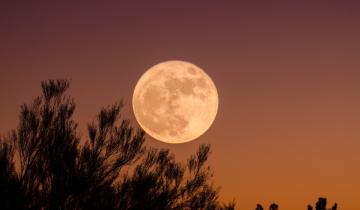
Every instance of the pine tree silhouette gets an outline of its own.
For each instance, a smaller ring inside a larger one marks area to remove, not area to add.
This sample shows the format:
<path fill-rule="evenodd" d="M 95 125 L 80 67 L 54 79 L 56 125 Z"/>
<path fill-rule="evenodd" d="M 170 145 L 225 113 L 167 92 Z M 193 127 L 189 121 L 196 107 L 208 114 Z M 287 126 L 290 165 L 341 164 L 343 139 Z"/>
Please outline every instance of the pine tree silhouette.
<path fill-rule="evenodd" d="M 69 82 L 65 80 L 49 80 L 42 83 L 42 95 L 38 97 L 30 104 L 24 104 L 21 108 L 19 127 L 9 135 L 0 139 L 0 209 L 113 209 L 132 210 L 152 209 L 156 210 L 177 209 L 220 209 L 227 210 L 234 209 L 236 203 L 222 204 L 218 201 L 218 189 L 211 183 L 212 173 L 206 162 L 210 151 L 210 145 L 201 145 L 195 155 L 191 156 L 185 164 L 176 162 L 174 156 L 168 150 L 148 148 L 144 146 L 144 132 L 131 126 L 129 121 L 122 118 L 120 114 L 123 104 L 120 102 L 100 110 L 96 120 L 88 125 L 88 138 L 81 141 L 77 131 L 77 124 L 72 117 L 76 107 L 73 99 L 65 94 L 69 86 Z"/>
<path fill-rule="evenodd" d="M 318 210 L 327 210 L 326 205 L 327 207 L 327 199 L 325 198 L 320 197 L 317 202 L 315 206 L 315 209 Z M 337 203 L 336 203 L 332 206 L 331 210 L 337 210 Z M 312 210 L 314 208 L 310 205 L 308 205 L 308 210 Z"/>
<path fill-rule="evenodd" d="M 269 207 L 269 210 L 278 210 L 279 208 L 279 207 L 276 203 L 272 203 Z M 261 204 L 257 204 L 257 206 L 255 210 L 263 210 L 264 209 L 262 205 Z"/>
<path fill-rule="evenodd" d="M 256 209 L 254 210 L 263 210 L 263 208 L 261 204 L 257 204 Z"/>
<path fill-rule="evenodd" d="M 279 207 L 276 203 L 272 203 L 269 208 L 269 210 L 278 210 L 279 208 Z"/>
<path fill-rule="evenodd" d="M 158 210 L 235 210 L 235 202 L 221 204 L 218 199 L 219 191 L 211 182 L 212 172 L 206 163 L 210 150 L 210 145 L 201 145 L 196 154 L 190 156 L 186 163 L 176 162 L 174 156 L 169 150 L 144 147 L 144 132 L 140 129 L 134 129 L 128 120 L 121 118 L 122 102 L 101 109 L 97 116 L 96 120 L 88 125 L 88 138 L 81 141 L 77 131 L 77 124 L 72 117 L 76 107 L 73 99 L 65 94 L 69 86 L 69 82 L 65 80 L 49 80 L 42 83 L 42 95 L 38 97 L 30 104 L 22 104 L 18 128 L 12 131 L 6 136 L 0 137 L 0 209 L 100 209 L 141 210 L 145 209 Z M 327 198 L 320 198 L 315 206 L 315 210 L 326 210 Z M 268 209 L 272 210 L 278 210 L 279 206 L 273 202 Z M 264 210 L 261 205 L 257 204 L 256 210 Z M 337 210 L 336 202 L 330 210 Z M 307 210 L 313 210 L 312 206 L 308 205 Z"/>

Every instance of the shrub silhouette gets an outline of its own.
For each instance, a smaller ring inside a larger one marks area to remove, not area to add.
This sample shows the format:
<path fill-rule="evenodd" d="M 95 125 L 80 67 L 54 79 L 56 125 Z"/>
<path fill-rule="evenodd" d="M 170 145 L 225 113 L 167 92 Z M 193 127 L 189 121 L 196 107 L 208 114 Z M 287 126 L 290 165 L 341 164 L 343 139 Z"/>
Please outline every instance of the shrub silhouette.
<path fill-rule="evenodd" d="M 178 163 L 169 150 L 144 147 L 144 132 L 140 129 L 134 129 L 128 120 L 122 119 L 120 112 L 123 105 L 121 102 L 101 109 L 97 116 L 96 120 L 88 125 L 88 138 L 81 141 L 77 131 L 77 124 L 72 117 L 75 110 L 75 104 L 73 99 L 65 95 L 70 83 L 65 80 L 49 80 L 42 83 L 42 95 L 38 97 L 30 104 L 22 104 L 18 128 L 0 139 L 0 209 L 100 209 L 141 210 L 145 209 L 158 210 L 235 210 L 235 202 L 221 204 L 218 199 L 219 190 L 211 183 L 212 173 L 206 162 L 210 151 L 210 145 L 201 145 L 196 153 L 188 158 L 187 163 Z M 327 198 L 319 198 L 315 210 L 326 210 Z M 273 202 L 268 209 L 272 210 L 278 210 L 279 206 Z M 264 210 L 261 205 L 257 204 L 256 210 Z M 330 210 L 337 210 L 336 202 Z M 308 210 L 313 210 L 312 206 L 308 204 Z"/>
<path fill-rule="evenodd" d="M 327 207 L 327 199 L 325 198 L 320 197 L 317 202 L 315 206 L 315 209 L 318 210 L 327 210 L 326 205 Z M 330 210 L 337 210 L 337 203 L 335 203 Z M 310 205 L 308 205 L 308 210 L 312 210 L 314 208 Z"/>
<path fill-rule="evenodd" d="M 257 204 L 257 205 L 255 209 L 256 210 L 263 210 L 263 208 L 261 204 Z"/>
<path fill-rule="evenodd" d="M 272 203 L 269 207 L 269 210 L 278 210 L 279 208 L 279 207 L 276 203 Z M 261 204 L 257 204 L 257 208 L 256 206 L 255 210 L 263 210 L 264 209 L 262 205 Z"/>
<path fill-rule="evenodd" d="M 72 117 L 75 110 L 75 104 L 73 99 L 65 94 L 69 86 L 69 82 L 65 80 L 49 80 L 42 83 L 42 95 L 38 97 L 30 104 L 24 104 L 21 108 L 19 127 L 7 136 L 0 139 L 0 209 L 121 209 L 126 210 L 157 209 L 161 210 L 172 209 L 234 209 L 236 203 L 222 204 L 218 201 L 218 190 L 211 182 L 212 173 L 206 163 L 210 150 L 210 145 L 201 145 L 196 154 L 190 157 L 186 163 L 178 163 L 169 150 L 148 148 L 144 146 L 144 132 L 131 126 L 129 121 L 122 119 L 120 114 L 123 104 L 120 102 L 100 110 L 96 120 L 88 125 L 88 139 L 82 140 L 80 145 L 80 137 L 77 132 L 77 124 Z"/>
<path fill-rule="evenodd" d="M 269 208 L 269 210 L 278 210 L 279 208 L 279 207 L 276 203 L 272 203 Z"/>

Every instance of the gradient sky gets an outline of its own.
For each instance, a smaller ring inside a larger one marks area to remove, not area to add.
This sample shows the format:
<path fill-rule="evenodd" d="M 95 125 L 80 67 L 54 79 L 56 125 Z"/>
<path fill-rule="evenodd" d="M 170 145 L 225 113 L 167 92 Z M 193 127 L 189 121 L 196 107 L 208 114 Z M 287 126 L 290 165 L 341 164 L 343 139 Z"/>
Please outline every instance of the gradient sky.
<path fill-rule="evenodd" d="M 125 1 L 89 3 L 59 2 L 44 3 L 24 1 L 20 3 L 9 3 L 0 2 L 0 133 L 4 133 L 17 126 L 21 103 L 29 102 L 40 93 L 40 82 L 45 79 L 68 78 L 72 83 L 69 92 L 77 102 L 76 120 L 80 122 L 80 134 L 86 139 L 86 123 L 92 121 L 100 107 L 113 103 L 122 98 L 127 102 L 123 113 L 136 125 L 131 108 L 132 91 L 138 79 L 146 69 L 162 61 L 176 59 L 189 61 L 203 68 L 212 78 L 218 89 L 220 99 L 218 116 L 209 131 L 194 142 L 178 145 L 170 145 L 147 138 L 146 144 L 159 148 L 168 148 L 175 153 L 178 160 L 183 160 L 195 152 L 199 144 L 210 143 L 213 151 L 209 162 L 214 172 L 215 185 L 221 186 L 220 198 L 224 201 L 236 200 L 238 209 L 253 209 L 259 201 L 267 207 L 273 200 L 279 204 L 281 209 L 302 210 L 310 203 L 314 203 L 320 195 L 327 197 L 330 203 L 338 202 L 341 209 L 360 210 L 360 54 L 360 3 L 353 1 L 303 1 L 284 1 L 277 3 L 270 1 L 216 1 Z"/>

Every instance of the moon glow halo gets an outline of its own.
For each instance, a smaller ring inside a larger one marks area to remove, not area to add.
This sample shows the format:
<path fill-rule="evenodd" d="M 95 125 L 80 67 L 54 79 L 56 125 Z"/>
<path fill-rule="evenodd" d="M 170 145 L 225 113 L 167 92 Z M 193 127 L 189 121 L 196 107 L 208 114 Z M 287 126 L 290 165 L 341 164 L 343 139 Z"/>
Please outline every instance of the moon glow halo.
<path fill-rule="evenodd" d="M 163 142 L 170 143 L 182 143 L 191 141 L 197 138 L 207 131 L 213 122 L 216 116 L 218 108 L 218 94 L 215 85 L 211 79 L 202 69 L 191 63 L 183 61 L 167 61 L 158 64 L 152 67 L 143 74 L 137 83 L 134 90 L 132 102 L 134 114 L 136 119 L 145 132 L 154 138 Z"/>

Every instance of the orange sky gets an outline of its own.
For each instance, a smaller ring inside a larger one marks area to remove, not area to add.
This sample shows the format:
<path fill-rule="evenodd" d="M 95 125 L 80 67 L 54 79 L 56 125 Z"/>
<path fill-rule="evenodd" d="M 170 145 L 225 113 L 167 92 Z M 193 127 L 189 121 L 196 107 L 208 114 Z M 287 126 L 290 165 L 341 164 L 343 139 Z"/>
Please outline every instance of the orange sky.
<path fill-rule="evenodd" d="M 360 4 L 353 1 L 295 3 L 291 1 L 275 4 L 268 1 L 257 1 L 251 4 L 238 1 L 196 1 L 182 1 L 178 3 L 165 1 L 134 3 L 120 1 L 114 4 L 32 3 L 3 3 L 0 7 L 0 130 L 2 134 L 17 126 L 20 105 L 31 100 L 40 93 L 40 80 L 52 78 L 67 78 L 73 81 L 69 93 L 76 98 L 77 106 L 76 119 L 80 122 L 81 136 L 86 137 L 85 129 L 86 123 L 92 120 L 99 108 L 123 98 L 127 103 L 125 114 L 132 119 L 131 104 L 132 91 L 138 79 L 146 69 L 159 62 L 171 59 L 187 60 L 203 68 L 213 79 L 218 89 L 220 100 L 218 116 L 210 130 L 194 142 L 178 145 L 170 145 L 147 138 L 147 145 L 170 148 L 181 161 L 197 150 L 198 145 L 205 143 L 212 144 L 211 166 L 214 172 L 216 185 L 221 186 L 221 199 L 225 201 L 236 200 L 238 209 L 253 209 L 259 201 L 267 206 L 274 201 L 280 204 L 281 209 L 301 210 L 321 196 L 327 197 L 330 203 L 338 202 L 340 209 L 359 210 L 360 168 L 360 13 Z"/>

